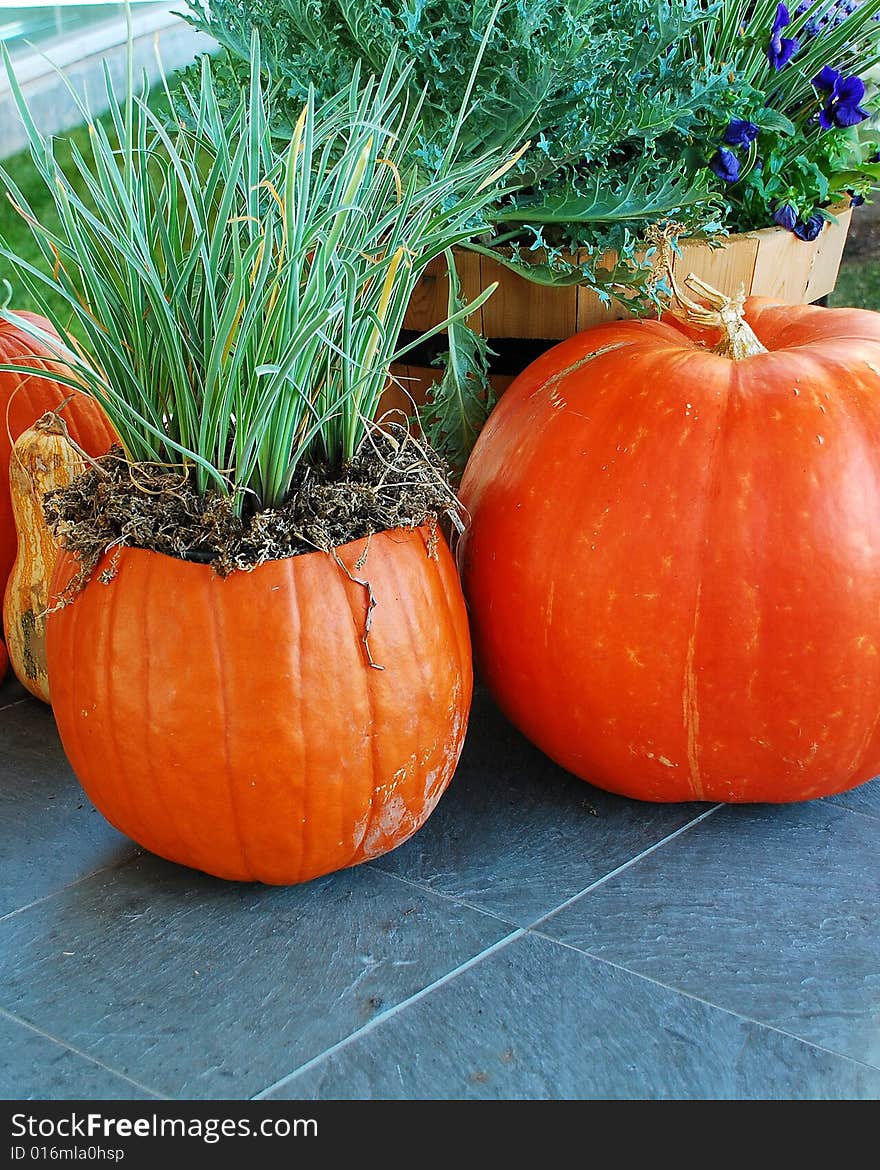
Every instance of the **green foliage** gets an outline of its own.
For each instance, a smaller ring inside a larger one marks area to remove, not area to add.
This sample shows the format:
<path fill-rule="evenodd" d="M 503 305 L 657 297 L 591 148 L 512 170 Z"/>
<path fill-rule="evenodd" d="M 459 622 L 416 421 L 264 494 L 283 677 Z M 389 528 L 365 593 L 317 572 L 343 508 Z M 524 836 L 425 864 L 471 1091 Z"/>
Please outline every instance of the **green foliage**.
<path fill-rule="evenodd" d="M 652 311 L 658 298 L 646 260 L 645 231 L 655 221 L 675 222 L 687 236 L 707 236 L 768 226 L 780 204 L 789 203 L 802 218 L 821 213 L 848 191 L 870 195 L 880 176 L 872 157 L 878 146 L 865 127 L 821 129 L 814 120 L 823 102 L 811 80 L 825 66 L 868 77 L 880 60 L 880 0 L 847 1 L 817 0 L 809 8 L 790 0 L 793 23 L 782 32 L 800 42 L 794 61 L 777 71 L 767 57 L 777 0 L 370 0 L 189 0 L 190 20 L 220 42 L 229 102 L 246 82 L 248 36 L 253 26 L 264 34 L 271 83 L 279 90 L 278 131 L 285 132 L 309 83 L 328 93 L 347 81 L 358 66 L 378 70 L 395 50 L 409 65 L 412 94 L 424 95 L 424 119 L 415 155 L 427 175 L 435 169 L 471 79 L 475 98 L 460 140 L 465 151 L 516 146 L 528 136 L 534 144 L 518 165 L 515 185 L 485 208 L 486 229 L 475 233 L 467 246 L 501 261 L 532 281 L 548 285 L 587 284 L 603 299 L 617 298 L 632 312 Z M 465 450 L 472 414 L 461 407 L 484 372 L 485 353 L 462 324 L 450 352 L 451 370 L 438 389 L 426 422 L 436 442 L 457 417 L 462 422 L 452 450 Z M 741 178 L 733 184 L 716 176 L 709 164 L 733 118 L 755 122 L 761 132 L 741 159 Z M 488 28 L 488 49 L 472 79 L 475 46 Z"/>
<path fill-rule="evenodd" d="M 485 223 L 465 245 L 494 256 L 530 280 L 550 285 L 587 283 L 605 299 L 626 294 L 626 304 L 633 313 L 657 301 L 644 260 L 643 232 L 658 218 L 671 218 L 693 233 L 719 230 L 719 206 L 704 164 L 687 173 L 681 161 L 694 127 L 712 111 L 721 113 L 731 86 L 726 70 L 694 68 L 694 39 L 717 12 L 716 0 L 344 0 L 187 0 L 190 21 L 220 42 L 225 100 L 232 105 L 247 82 L 247 49 L 251 28 L 260 29 L 267 70 L 279 99 L 275 106 L 276 132 L 286 135 L 308 85 L 328 94 L 347 83 L 358 67 L 379 71 L 394 52 L 410 69 L 408 84 L 413 98 L 423 99 L 423 122 L 414 158 L 428 177 L 438 165 L 466 95 L 472 90 L 469 116 L 459 131 L 463 152 L 512 150 L 528 139 L 534 144 L 521 160 L 507 193 L 500 191 L 484 211 Z M 447 371 L 421 424 L 460 468 L 489 400 L 484 343 L 462 323 L 450 341 Z M 474 73 L 475 50 L 485 35 L 488 47 Z"/>
<path fill-rule="evenodd" d="M 321 101 L 309 90 L 288 141 L 279 148 L 269 129 L 271 109 L 262 90 L 258 38 L 252 38 L 250 85 L 230 114 L 220 113 L 209 58 L 202 59 L 198 91 L 166 92 L 171 116 L 160 118 L 134 89 L 129 58 L 128 90 L 119 101 L 106 74 L 110 126 L 90 120 L 87 150 L 71 145 L 75 184 L 56 159 L 54 141 L 36 128 L 6 56 L 7 71 L 30 141 L 33 164 L 54 204 L 54 223 L 40 223 L 26 196 L 6 171 L 0 175 L 40 248 L 43 264 L 31 264 L 4 238 L 0 251 L 64 340 L 62 354 L 104 406 L 133 461 L 194 466 L 199 490 L 232 494 L 236 507 L 276 507 L 286 500 L 295 472 L 304 462 L 342 464 L 354 455 L 376 415 L 412 292 L 425 267 L 440 254 L 469 237 L 494 189 L 495 154 L 460 154 L 453 125 L 441 162 L 428 181 L 411 163 L 421 112 L 406 96 L 407 71 L 390 59 L 380 77 L 364 82 L 356 69 L 348 85 Z M 50 340 L 39 328 L 8 312 L 7 317 L 40 341 Z"/>
<path fill-rule="evenodd" d="M 724 72 L 694 70 L 692 40 L 717 7 L 702 0 L 513 0 L 391 0 L 212 0 L 210 6 L 189 0 L 191 21 L 215 37 L 227 52 L 226 64 L 244 85 L 249 28 L 256 26 L 264 37 L 269 71 L 289 111 L 279 130 L 284 131 L 308 83 L 326 93 L 347 82 L 359 62 L 367 69 L 381 68 L 394 49 L 412 66 L 409 83 L 414 93 L 425 93 L 424 120 L 418 156 L 430 173 L 453 126 L 472 70 L 476 45 L 488 27 L 488 48 L 475 77 L 473 107 L 461 134 L 464 151 L 512 147 L 531 137 L 535 146 L 521 162 L 518 190 L 486 212 L 497 231 L 485 233 L 481 245 L 501 249 L 512 241 L 531 247 L 548 246 L 554 255 L 585 247 L 597 255 L 619 250 L 625 267 L 633 261 L 636 239 L 659 210 L 696 226 L 715 222 L 718 213 L 711 203 L 708 174 L 670 176 L 669 159 L 680 155 L 687 134 L 708 106 L 720 108 L 729 83 Z M 604 193 L 600 201 L 588 200 L 570 217 L 539 215 L 539 209 L 557 207 L 579 190 Z M 579 274 L 582 281 L 593 281 L 593 265 L 587 262 Z M 537 276 L 552 280 L 553 262 Z M 529 221 L 518 214 L 525 207 L 535 212 Z M 506 225 L 517 222 L 513 237 Z"/>
<path fill-rule="evenodd" d="M 799 45 L 790 62 L 777 71 L 768 57 L 770 34 L 777 11 L 777 0 L 725 0 L 718 20 L 704 27 L 699 47 L 700 64 L 709 69 L 725 63 L 738 80 L 720 114 L 703 116 L 685 161 L 692 171 L 704 164 L 720 142 L 730 118 L 748 120 L 761 130 L 751 150 L 740 152 L 742 171 L 734 184 L 712 179 L 715 189 L 725 202 L 725 224 L 733 232 L 768 226 L 776 209 L 788 203 L 802 222 L 847 199 L 850 193 L 869 198 L 880 181 L 880 171 L 875 158 L 880 142 L 876 122 L 880 105 L 876 86 L 880 55 L 880 0 L 843 4 L 838 0 L 790 1 L 791 22 L 782 32 Z M 825 66 L 846 77 L 859 76 L 868 90 L 863 106 L 873 117 L 853 126 L 822 128 L 817 119 L 826 95 L 813 83 Z"/>
<path fill-rule="evenodd" d="M 448 330 L 448 350 L 438 356 L 434 363 L 443 367 L 444 373 L 440 385 L 431 398 L 418 412 L 418 418 L 424 432 L 430 436 L 433 447 L 441 451 L 451 468 L 461 470 L 495 402 L 488 378 L 488 360 L 491 352 L 485 339 L 468 326 L 462 314 L 465 307 L 461 297 L 460 285 L 452 252 L 446 253 L 449 282 L 448 315 L 451 321 Z"/>

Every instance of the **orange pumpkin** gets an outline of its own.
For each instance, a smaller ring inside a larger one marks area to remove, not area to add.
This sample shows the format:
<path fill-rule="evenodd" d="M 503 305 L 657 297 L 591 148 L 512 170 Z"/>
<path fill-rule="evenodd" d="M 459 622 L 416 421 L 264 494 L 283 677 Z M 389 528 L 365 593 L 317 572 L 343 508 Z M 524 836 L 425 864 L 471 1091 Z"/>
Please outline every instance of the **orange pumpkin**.
<path fill-rule="evenodd" d="M 116 433 L 97 401 L 86 393 L 76 393 L 49 377 L 26 375 L 0 370 L 0 597 L 4 593 L 8 577 L 16 556 L 17 542 L 9 489 L 9 463 L 12 445 L 18 437 L 48 410 L 54 410 L 74 392 L 74 397 L 65 407 L 63 415 L 71 437 L 89 454 L 95 456 L 105 453 L 117 439 Z M 40 344 L 10 322 L 0 319 L 0 364 L 21 364 L 57 373 L 59 367 L 49 347 Z M 49 321 L 34 314 L 22 312 L 20 316 L 39 326 L 48 333 L 56 335 Z"/>
<path fill-rule="evenodd" d="M 165 858 L 229 879 L 289 884 L 360 863 L 397 847 L 423 824 L 449 783 L 463 745 L 472 691 L 470 642 L 463 597 L 449 549 L 424 529 L 387 531 L 336 550 L 345 568 L 320 551 L 271 562 L 221 579 L 207 566 L 127 547 L 107 557 L 82 593 L 47 620 L 47 659 L 54 714 L 68 759 L 94 805 L 125 835 Z M 62 590 L 78 563 L 67 552 L 56 563 L 52 592 Z M 114 574 L 107 585 L 97 578 L 108 567 Z"/>
<path fill-rule="evenodd" d="M 852 788 L 880 773 L 880 313 L 746 301 L 746 317 L 765 350 L 748 344 L 734 357 L 717 332 L 667 318 L 599 325 L 546 352 L 512 383 L 481 434 L 463 477 L 461 494 L 472 520 L 459 553 L 478 670 L 515 726 L 563 767 L 602 788 L 648 801 L 788 802 L 810 799 Z"/>
<path fill-rule="evenodd" d="M 4 643 L 0 640 L 0 683 L 4 680 L 7 673 L 9 663 L 8 654 Z"/>

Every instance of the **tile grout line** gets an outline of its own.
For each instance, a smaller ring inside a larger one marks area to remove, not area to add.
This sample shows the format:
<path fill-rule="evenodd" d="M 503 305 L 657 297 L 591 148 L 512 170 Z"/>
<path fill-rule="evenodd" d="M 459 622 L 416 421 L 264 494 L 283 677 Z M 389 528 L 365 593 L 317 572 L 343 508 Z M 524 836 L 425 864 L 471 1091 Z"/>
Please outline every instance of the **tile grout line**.
<path fill-rule="evenodd" d="M 168 1100 L 169 1098 L 116 1069 L 97 1058 L 21 1018 L 7 1009 L 0 1007 L 0 1016 L 5 1018 L 61 1048 L 74 1054 L 136 1087 L 157 1099 Z"/>
<path fill-rule="evenodd" d="M 815 1050 L 874 1072 L 880 1071 L 880 1066 L 861 1060 L 846 1053 L 825 1046 L 793 1032 L 735 1009 L 729 1008 L 684 989 L 651 976 L 623 964 L 586 950 L 571 943 L 537 931 L 528 931 L 542 940 L 556 944 L 596 962 L 601 963 L 613 969 L 642 980 L 652 985 L 754 1026 L 799 1042 Z"/>
<path fill-rule="evenodd" d="M 398 881 L 418 891 L 422 894 L 429 894 L 443 899 L 457 906 L 479 913 L 514 929 L 524 929 L 516 922 L 502 916 L 496 912 L 464 900 L 456 895 L 439 890 L 428 884 L 423 884 L 415 880 L 387 870 L 370 863 L 370 867 L 373 871 Z"/>
<path fill-rule="evenodd" d="M 388 1020 L 420 1001 L 500 950 L 526 935 L 524 928 L 518 928 L 410 996 L 404 999 L 302 1064 L 292 1071 L 251 1096 L 249 1100 L 257 1101 L 266 1099 L 268 1094 L 289 1083 L 382 1025 Z"/>
<path fill-rule="evenodd" d="M 725 806 L 716 804 L 689 822 L 599 878 L 531 922 L 525 929 L 531 931 L 555 915 L 618 875 L 693 828 Z"/>
<path fill-rule="evenodd" d="M 29 702 L 29 696 L 25 696 L 21 698 L 0 706 L 0 713 L 11 709 L 17 706 Z"/>
<path fill-rule="evenodd" d="M 465 908 L 488 916 L 502 923 L 525 930 L 530 930 L 583 896 L 591 892 L 606 881 L 612 878 L 695 826 L 725 806 L 721 802 L 708 809 L 672 833 L 661 839 L 550 909 L 543 913 L 523 927 L 513 919 L 506 918 L 496 911 L 466 900 L 460 896 L 441 890 L 426 882 L 420 882 L 384 868 L 375 860 L 369 864 L 370 869 L 392 878 L 423 893 L 429 893 Z"/>
<path fill-rule="evenodd" d="M 880 820 L 880 813 L 866 812 L 860 809 L 854 809 L 843 803 L 838 803 L 834 797 L 828 797 L 819 801 L 820 804 L 824 803 L 825 807 L 832 807 L 851 814 L 858 817 L 862 817 L 874 820 Z M 839 795 L 846 795 L 845 792 Z"/>
<path fill-rule="evenodd" d="M 18 907 L 0 916 L 0 926 L 8 920 L 76 887 L 80 884 L 99 874 L 119 869 L 133 862 L 144 855 L 144 851 L 138 848 L 132 856 L 119 861 L 101 866 L 46 894 L 24 905 Z"/>

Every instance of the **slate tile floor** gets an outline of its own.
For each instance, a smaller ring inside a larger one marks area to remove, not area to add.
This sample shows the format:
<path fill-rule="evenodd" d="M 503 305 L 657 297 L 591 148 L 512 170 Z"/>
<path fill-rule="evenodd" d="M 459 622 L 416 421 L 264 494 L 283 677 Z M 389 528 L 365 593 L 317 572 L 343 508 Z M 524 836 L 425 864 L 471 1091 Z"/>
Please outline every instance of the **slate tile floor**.
<path fill-rule="evenodd" d="M 786 806 L 651 805 L 617 798 L 574 779 L 547 760 L 510 726 L 479 687 L 460 770 L 428 824 L 408 844 L 371 864 L 288 889 L 222 883 L 144 854 L 107 825 L 82 794 L 64 759 L 49 710 L 7 680 L 0 690 L 0 1092 L 3 1099 L 742 1099 L 880 1099 L 880 779 L 838 798 Z"/>

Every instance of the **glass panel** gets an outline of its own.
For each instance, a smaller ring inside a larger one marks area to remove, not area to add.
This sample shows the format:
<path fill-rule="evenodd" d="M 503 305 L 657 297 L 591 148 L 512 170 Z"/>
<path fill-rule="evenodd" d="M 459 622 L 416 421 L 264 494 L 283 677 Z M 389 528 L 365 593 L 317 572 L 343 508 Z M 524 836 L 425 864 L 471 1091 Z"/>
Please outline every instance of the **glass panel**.
<path fill-rule="evenodd" d="M 13 55 L 31 51 L 31 46 L 36 47 L 59 37 L 82 31 L 107 21 L 125 20 L 125 3 L 76 3 L 70 0 L 63 3 L 51 5 L 35 3 L 14 7 L 0 6 L 0 41 L 5 43 Z M 131 0 L 143 10 L 167 8 L 169 5 L 146 0 Z"/>

